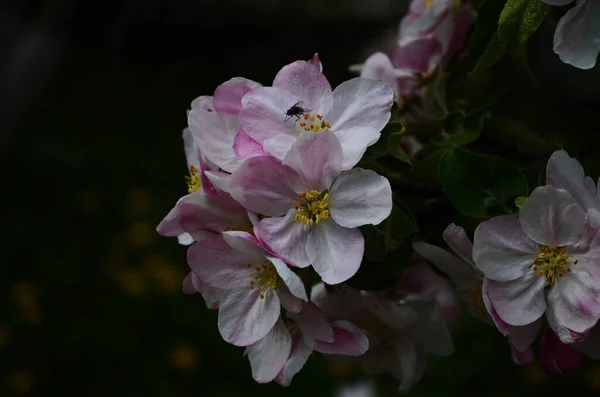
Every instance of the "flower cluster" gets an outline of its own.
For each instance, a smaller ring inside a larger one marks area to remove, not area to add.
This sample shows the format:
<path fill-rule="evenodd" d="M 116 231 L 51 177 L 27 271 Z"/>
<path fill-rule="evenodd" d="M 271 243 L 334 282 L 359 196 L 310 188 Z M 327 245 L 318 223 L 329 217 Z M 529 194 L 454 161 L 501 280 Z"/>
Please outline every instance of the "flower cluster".
<path fill-rule="evenodd" d="M 369 342 L 365 331 L 346 319 L 338 319 L 316 306 L 309 298 L 313 270 L 327 285 L 339 284 L 351 278 L 359 268 L 364 254 L 364 239 L 359 226 L 379 224 L 388 217 L 392 208 L 392 192 L 388 180 L 372 171 L 355 167 L 369 146 L 375 143 L 389 120 L 394 94 L 388 84 L 365 78 L 355 78 L 343 83 L 333 90 L 323 74 L 320 61 L 315 56 L 310 62 L 298 61 L 281 68 L 270 87 L 242 78 L 234 78 L 218 86 L 213 96 L 202 96 L 192 102 L 188 115 L 188 126 L 182 134 L 189 169 L 188 194 L 181 198 L 156 229 L 164 236 L 177 236 L 182 244 L 189 245 L 187 257 L 190 270 L 182 288 L 188 293 L 201 292 L 209 309 L 218 309 L 218 328 L 225 342 L 245 347 L 255 381 L 288 384 L 314 351 L 332 355 L 359 356 L 367 351 Z"/>
<path fill-rule="evenodd" d="M 456 256 L 440 248 L 424 242 L 414 242 L 413 249 L 452 279 L 473 315 L 485 322 L 493 322 L 501 333 L 508 337 L 514 361 L 519 364 L 531 364 L 535 358 L 531 346 L 540 334 L 538 359 L 543 368 L 549 373 L 569 373 L 577 369 L 582 362 L 581 353 L 599 359 L 598 337 L 600 329 L 596 325 L 600 316 L 600 201 L 598 188 L 591 178 L 585 176 L 582 165 L 562 150 L 558 150 L 550 157 L 546 169 L 546 186 L 537 187 L 521 205 L 518 215 L 503 215 L 482 222 L 475 231 L 473 244 L 462 228 L 453 224 L 446 228 L 443 237 Z"/>

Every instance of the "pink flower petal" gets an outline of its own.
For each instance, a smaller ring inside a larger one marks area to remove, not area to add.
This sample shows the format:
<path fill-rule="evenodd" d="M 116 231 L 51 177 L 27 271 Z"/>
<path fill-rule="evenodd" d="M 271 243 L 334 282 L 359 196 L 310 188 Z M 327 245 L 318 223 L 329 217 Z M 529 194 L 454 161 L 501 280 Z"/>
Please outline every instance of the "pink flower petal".
<path fill-rule="evenodd" d="M 283 368 L 277 376 L 275 381 L 285 387 L 290 385 L 293 378 L 303 367 L 312 353 L 314 351 L 305 344 L 302 337 L 296 336 L 293 340 L 293 344 L 291 353 Z"/>
<path fill-rule="evenodd" d="M 285 217 L 271 218 L 265 218 L 259 222 L 256 228 L 257 235 L 268 247 L 273 252 L 274 252 L 288 263 L 297 267 L 306 267 L 310 265 L 310 261 L 306 249 L 309 232 L 309 228 L 295 221 L 296 209 L 290 209 Z"/>
<path fill-rule="evenodd" d="M 225 113 L 235 115 L 239 115 L 242 108 L 242 97 L 253 89 L 262 86 L 258 83 L 241 77 L 235 77 L 220 85 L 215 89 L 213 102 L 216 112 Z"/>
<path fill-rule="evenodd" d="M 506 281 L 515 280 L 523 276 L 528 270 L 539 253 L 539 246 L 524 233 L 518 217 L 508 215 L 499 216 L 483 222 L 475 229 L 473 252 L 473 259 L 477 267 L 489 280 Z"/>
<path fill-rule="evenodd" d="M 308 340 L 317 340 L 330 343 L 335 341 L 334 332 L 329 322 L 323 313 L 312 303 L 304 304 L 302 311 L 297 314 L 288 314 L 288 317 L 296 323 L 302 333 L 304 338 Z"/>
<path fill-rule="evenodd" d="M 306 247 L 308 257 L 313 267 L 325 283 L 332 284 L 337 284 L 346 281 L 357 272 L 362 260 L 364 252 L 364 239 L 361 232 L 358 228 L 345 228 L 339 225 L 331 219 L 327 219 L 311 227 Z"/>
<path fill-rule="evenodd" d="M 237 156 L 241 159 L 245 159 L 249 157 L 258 156 L 262 156 L 266 155 L 261 144 L 256 141 L 247 135 L 243 129 L 240 129 L 237 134 L 234 140 L 233 148 Z"/>
<path fill-rule="evenodd" d="M 364 331 L 348 321 L 340 321 L 331 322 L 334 335 L 334 341 L 329 343 L 321 340 L 313 340 L 311 344 L 314 350 L 326 354 L 353 356 L 359 356 L 365 354 L 369 347 L 369 341 Z"/>
<path fill-rule="evenodd" d="M 192 272 L 190 272 L 191 277 L 191 281 L 194 289 L 201 294 L 205 302 L 207 308 L 211 310 L 215 310 L 219 308 L 220 301 L 222 300 L 224 295 L 224 291 L 216 288 L 211 287 L 207 284 L 203 282 Z"/>
<path fill-rule="evenodd" d="M 329 210 L 331 218 L 342 227 L 352 228 L 368 224 L 376 225 L 381 223 L 391 214 L 392 206 L 392 191 L 388 179 L 370 170 L 365 170 L 357 168 L 341 173 L 331 187 L 329 202 Z"/>
<path fill-rule="evenodd" d="M 275 379 L 275 378 L 284 367 L 290 355 L 292 347 L 292 338 L 283 321 L 279 320 L 266 336 L 256 343 L 247 347 L 247 352 L 251 367 L 253 379 L 259 383 L 267 383 Z"/>
<path fill-rule="evenodd" d="M 510 325 L 518 326 L 522 326 L 530 324 L 539 319 L 543 314 L 546 309 L 546 303 L 544 295 L 545 278 L 531 271 L 522 277 L 516 280 L 501 282 L 492 280 L 488 280 L 487 289 L 488 296 L 494 307 L 501 319 Z"/>
<path fill-rule="evenodd" d="M 322 191 L 330 188 L 334 181 L 341 172 L 343 157 L 342 148 L 336 136 L 331 132 L 327 130 L 316 134 L 310 133 L 303 134 L 295 143 L 285 157 L 282 163 L 297 171 L 293 173 L 289 173 L 288 181 L 293 189 L 298 193 L 305 193 L 311 190 L 315 190 Z"/>
<path fill-rule="evenodd" d="M 415 322 L 411 326 L 410 334 L 413 340 L 423 347 L 427 353 L 442 356 L 448 356 L 454 354 L 454 347 L 452 337 L 439 306 L 435 301 L 428 302 L 424 301 L 414 301 L 410 303 L 415 309 L 418 315 Z"/>
<path fill-rule="evenodd" d="M 418 37 L 409 37 L 401 39 L 394 55 L 393 60 L 397 67 L 403 69 L 416 73 L 430 74 L 440 64 L 445 52 L 445 48 L 435 35 L 431 34 L 430 35 Z"/>
<path fill-rule="evenodd" d="M 377 292 L 360 291 L 365 304 L 374 315 L 384 324 L 389 327 L 396 329 L 406 328 L 414 323 L 417 318 L 417 313 L 414 308 L 406 304 L 400 304 Z"/>
<path fill-rule="evenodd" d="M 247 211 L 227 194 L 212 196 L 197 194 L 193 194 L 185 197 L 178 204 L 180 210 L 181 224 L 184 230 L 188 232 L 192 232 L 201 229 L 216 232 L 221 232 L 228 229 L 246 229 L 252 226 L 247 215 Z"/>
<path fill-rule="evenodd" d="M 468 263 L 463 261 L 441 248 L 424 242 L 413 242 L 413 248 L 420 256 L 424 258 L 449 277 L 459 288 L 463 288 L 480 285 L 482 281 L 482 276 L 478 270 L 472 268 Z"/>
<path fill-rule="evenodd" d="M 402 375 L 402 379 L 398 391 L 400 394 L 406 392 L 420 381 L 425 371 L 426 365 L 426 356 L 424 352 L 413 343 L 410 339 L 401 337 L 397 339 L 395 347 L 397 356 L 399 359 Z"/>
<path fill-rule="evenodd" d="M 536 321 L 530 324 L 523 326 L 509 326 L 510 333 L 509 337 L 511 344 L 517 351 L 522 353 L 527 351 L 536 339 L 539 333 L 542 322 L 542 317 Z"/>
<path fill-rule="evenodd" d="M 183 292 L 187 294 L 193 294 L 197 293 L 192 281 L 192 277 L 193 273 L 191 271 L 185 278 L 183 282 L 182 289 Z"/>
<path fill-rule="evenodd" d="M 331 94 L 331 86 L 323 74 L 311 64 L 305 61 L 297 61 L 283 67 L 278 73 L 274 79 L 273 86 L 291 93 L 304 103 L 304 105 L 311 109 L 317 109 L 324 98 Z"/>
<path fill-rule="evenodd" d="M 338 319 L 349 318 L 356 312 L 366 308 L 360 291 L 342 284 L 334 286 L 328 286 L 320 282 L 312 286 L 310 300 L 328 316 Z"/>
<path fill-rule="evenodd" d="M 387 83 L 364 78 L 354 78 L 339 85 L 332 94 L 333 98 L 333 104 L 332 109 L 324 115 L 331 125 L 331 129 L 339 139 L 344 153 L 343 169 L 349 169 L 356 165 L 366 151 L 367 147 L 373 144 L 379 139 L 381 130 L 385 127 L 391 116 L 391 109 L 394 99 L 393 89 Z"/>
<path fill-rule="evenodd" d="M 583 360 L 583 356 L 571 346 L 562 342 L 552 330 L 547 330 L 541 339 L 538 350 L 538 360 L 542 368 L 547 374 L 554 375 L 556 374 L 561 375 L 571 374 L 581 367 Z"/>
<path fill-rule="evenodd" d="M 209 170 L 208 171 L 204 171 L 204 175 L 210 182 L 214 187 L 222 192 L 229 193 L 230 189 L 229 188 L 229 184 L 230 174 L 225 172 Z"/>
<path fill-rule="evenodd" d="M 284 169 L 279 161 L 271 157 L 260 156 L 247 159 L 232 175 L 229 181 L 230 192 L 233 198 L 249 210 L 258 213 L 269 216 L 281 216 L 287 213 L 297 202 L 297 194 L 288 186 L 285 176 Z"/>
<path fill-rule="evenodd" d="M 546 183 L 560 189 L 567 190 L 572 196 L 581 206 L 585 210 L 596 207 L 598 203 L 598 198 L 594 186 L 593 191 L 588 190 L 585 174 L 582 166 L 576 159 L 572 158 L 563 150 L 558 150 L 553 153 L 548 161 L 546 168 Z"/>
<path fill-rule="evenodd" d="M 284 262 L 277 258 L 267 256 L 267 260 L 268 260 L 273 264 L 276 269 L 279 276 L 285 285 L 289 290 L 293 296 L 306 302 L 308 301 L 308 299 L 305 287 L 301 278 L 288 267 Z"/>
<path fill-rule="evenodd" d="M 444 230 L 442 237 L 444 240 L 455 253 L 465 262 L 474 267 L 474 263 L 472 257 L 473 245 L 463 228 L 452 223 Z"/>
<path fill-rule="evenodd" d="M 286 120 L 286 111 L 298 102 L 298 97 L 287 91 L 274 87 L 261 87 L 254 90 L 244 96 L 242 100 L 243 108 L 240 114 L 240 125 L 247 135 L 260 144 L 264 144 L 268 140 L 272 138 L 277 139 L 282 136 L 298 137 L 298 130 L 295 125 L 296 120 Z"/>
<path fill-rule="evenodd" d="M 294 296 L 287 287 L 283 284 L 279 283 L 277 286 L 276 290 L 280 300 L 281 306 L 286 310 L 291 313 L 298 313 L 302 310 L 303 304 L 302 300 Z"/>
<path fill-rule="evenodd" d="M 582 237 L 585 223 L 585 214 L 579 205 L 575 204 L 573 198 L 566 190 L 554 188 L 553 186 L 542 186 L 535 189 L 530 196 L 522 205 L 519 212 L 519 216 L 522 227 L 527 236 L 537 243 L 551 247 L 567 246 L 574 243 Z"/>
<path fill-rule="evenodd" d="M 188 263 L 192 271 L 204 282 L 213 287 L 227 291 L 248 290 L 249 283 L 248 274 L 253 270 L 248 268 L 248 263 L 257 264 L 261 264 L 265 256 L 252 255 L 246 252 L 235 250 L 227 243 L 221 234 L 210 239 L 204 240 L 196 243 L 189 248 L 187 254 Z"/>
<path fill-rule="evenodd" d="M 279 298 L 275 291 L 268 289 L 264 292 L 264 298 L 260 298 L 258 289 L 250 290 L 247 288 L 227 293 L 219 308 L 218 321 L 218 327 L 222 337 L 227 342 L 236 346 L 248 346 L 257 342 L 268 334 L 279 319 L 281 310 Z M 278 371 L 272 376 L 276 376 Z"/>

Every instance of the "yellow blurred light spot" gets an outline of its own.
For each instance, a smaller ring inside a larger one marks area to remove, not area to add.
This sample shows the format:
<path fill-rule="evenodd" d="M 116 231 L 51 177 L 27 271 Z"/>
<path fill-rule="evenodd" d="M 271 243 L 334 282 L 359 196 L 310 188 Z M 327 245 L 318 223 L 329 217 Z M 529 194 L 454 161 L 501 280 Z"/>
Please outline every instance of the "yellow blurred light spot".
<path fill-rule="evenodd" d="M 8 345 L 10 340 L 9 338 L 10 334 L 8 327 L 4 325 L 0 325 L 0 349 L 1 349 Z"/>
<path fill-rule="evenodd" d="M 598 392 L 599 390 L 600 392 L 600 367 L 595 367 L 590 370 L 587 374 L 586 379 L 587 377 L 587 386 L 589 390 Z"/>
<path fill-rule="evenodd" d="M 338 362 L 336 363 L 329 363 L 329 369 L 332 375 L 337 376 L 344 376 L 349 374 L 355 371 L 357 367 L 355 363 L 351 362 Z"/>
<path fill-rule="evenodd" d="M 129 240 L 132 245 L 139 247 L 144 247 L 150 245 L 155 239 L 157 234 L 154 226 L 153 228 L 149 222 L 135 222 L 132 226 L 129 232 Z"/>
<path fill-rule="evenodd" d="M 185 276 L 184 267 L 179 268 L 175 266 L 163 255 L 159 253 L 155 253 L 148 256 L 145 261 L 145 266 L 149 277 L 154 280 L 159 289 L 165 292 L 179 292 L 181 288 L 181 282 Z"/>
<path fill-rule="evenodd" d="M 16 394 L 24 394 L 28 393 L 32 390 L 33 386 L 33 376 L 31 372 L 24 370 L 20 370 L 9 374 L 7 378 L 9 388 Z"/>
<path fill-rule="evenodd" d="M 188 371 L 194 369 L 197 365 L 198 362 L 197 353 L 194 347 L 188 344 L 178 344 L 171 349 L 170 354 L 170 360 L 172 365 L 176 368 L 182 371 Z"/>
<path fill-rule="evenodd" d="M 536 363 L 529 366 L 523 367 L 523 372 L 524 370 L 525 377 L 530 383 L 534 384 L 538 384 L 547 379 L 548 377 L 541 367 Z"/>
<path fill-rule="evenodd" d="M 41 311 L 35 286 L 31 283 L 24 282 L 16 285 L 12 288 L 11 294 L 22 315 L 25 322 L 32 325 L 39 325 L 42 321 Z"/>
<path fill-rule="evenodd" d="M 143 273 L 141 271 L 133 269 L 124 269 L 116 274 L 115 280 L 119 285 L 124 294 L 131 295 L 138 295 L 144 293 L 147 289 L 147 283 Z"/>
<path fill-rule="evenodd" d="M 129 200 L 135 212 L 143 214 L 149 212 L 152 207 L 152 196 L 150 190 L 146 188 L 138 188 L 131 191 L 129 195 Z"/>

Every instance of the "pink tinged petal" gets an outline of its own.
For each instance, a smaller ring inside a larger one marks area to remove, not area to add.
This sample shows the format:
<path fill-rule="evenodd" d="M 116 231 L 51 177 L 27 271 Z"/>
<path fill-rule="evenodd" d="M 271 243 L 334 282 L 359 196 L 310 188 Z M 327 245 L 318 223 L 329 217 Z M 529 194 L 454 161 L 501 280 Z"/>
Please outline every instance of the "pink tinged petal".
<path fill-rule="evenodd" d="M 463 288 L 481 284 L 482 277 L 478 270 L 474 269 L 467 263 L 459 259 L 442 248 L 423 242 L 414 242 L 412 246 L 415 251 L 441 271 L 450 277 L 450 278 L 459 288 Z"/>
<path fill-rule="evenodd" d="M 272 138 L 266 139 L 263 144 L 263 148 L 266 154 L 274 157 L 278 159 L 283 159 L 291 149 L 293 145 L 296 141 L 298 137 L 297 136 L 280 134 Z"/>
<path fill-rule="evenodd" d="M 326 286 L 324 283 L 320 282 L 312 286 L 310 300 L 328 316 L 335 318 L 349 318 L 356 312 L 364 308 L 364 301 L 359 291 L 342 284 L 335 286 Z"/>
<path fill-rule="evenodd" d="M 597 57 L 600 50 L 600 5 L 597 1 L 589 0 L 579 0 L 574 7 L 568 10 L 566 14 L 561 18 L 555 31 L 554 40 L 554 50 L 563 62 L 574 66 L 581 69 L 590 69 L 595 66 Z"/>
<path fill-rule="evenodd" d="M 483 222 L 475 230 L 473 250 L 473 259 L 478 269 L 490 280 L 507 281 L 515 280 L 523 276 L 528 270 L 539 253 L 539 246 L 525 234 L 517 216 L 508 215 L 499 216 Z"/>
<path fill-rule="evenodd" d="M 469 3 L 460 7 L 454 12 L 455 28 L 444 57 L 444 62 L 448 62 L 455 53 L 465 46 L 470 29 L 476 17 L 476 13 Z"/>
<path fill-rule="evenodd" d="M 338 139 L 331 131 L 327 130 L 319 133 L 305 133 L 297 140 L 285 157 L 282 163 L 296 171 L 288 173 L 288 180 L 291 187 L 298 193 L 302 193 L 312 190 L 322 191 L 330 188 L 334 181 L 340 174 L 342 166 L 343 158 L 342 148 Z"/>
<path fill-rule="evenodd" d="M 588 331 L 581 333 L 576 332 L 569 329 L 563 325 L 559 323 L 558 319 L 556 318 L 555 309 L 552 305 L 549 305 L 546 312 L 546 318 L 549 326 L 558 336 L 564 343 L 571 344 L 583 341 L 583 340 L 587 339 Z"/>
<path fill-rule="evenodd" d="M 416 73 L 428 74 L 440 65 L 442 59 L 445 52 L 445 48 L 433 34 L 420 37 L 409 37 L 401 39 L 394 55 L 393 60 L 397 67 Z"/>
<path fill-rule="evenodd" d="M 224 239 L 231 248 L 239 252 L 242 252 L 249 261 L 253 262 L 264 262 L 267 252 L 258 238 L 247 232 L 241 231 L 224 231 L 222 234 Z"/>
<path fill-rule="evenodd" d="M 185 232 L 181 224 L 180 207 L 178 204 L 187 196 L 185 196 L 179 200 L 173 209 L 171 209 L 167 215 L 159 224 L 156 229 L 159 234 L 166 237 L 173 237 L 181 235 Z"/>
<path fill-rule="evenodd" d="M 195 242 L 200 241 L 211 238 L 217 235 L 218 233 L 212 231 L 204 230 L 191 230 L 189 234 L 190 238 L 193 240 L 192 243 Z M 178 236 L 178 240 L 179 238 L 181 236 Z M 190 244 L 185 244 L 188 245 L 192 245 Z"/>
<path fill-rule="evenodd" d="M 239 165 L 240 161 L 234 151 L 233 146 L 234 139 L 239 129 L 239 122 L 237 116 L 207 111 L 200 109 L 192 109 L 188 114 L 188 124 L 196 142 L 202 149 L 203 153 L 208 159 L 227 172 L 232 172 Z"/>
<path fill-rule="evenodd" d="M 245 159 L 249 157 L 258 156 L 262 156 L 266 155 L 261 144 L 256 141 L 247 135 L 243 129 L 240 129 L 236 135 L 235 140 L 234 138 L 233 148 L 237 156 L 241 159 Z"/>
<path fill-rule="evenodd" d="M 284 90 L 296 96 L 297 100 L 301 100 L 309 109 L 316 109 L 322 101 L 325 98 L 331 94 L 331 86 L 320 70 L 313 65 L 305 61 L 297 61 L 283 67 L 276 76 L 273 83 L 273 87 Z"/>
<path fill-rule="evenodd" d="M 220 85 L 216 89 L 214 93 L 214 98 L 213 100 L 214 108 L 217 112 L 238 115 L 242 108 L 242 97 L 253 89 L 262 86 L 258 83 L 241 77 L 235 77 Z"/>
<path fill-rule="evenodd" d="M 516 280 L 501 282 L 488 279 L 487 292 L 490 300 L 501 319 L 510 325 L 518 326 L 522 326 L 530 324 L 539 319 L 543 314 L 546 309 L 546 303 L 544 295 L 545 278 L 531 271 L 522 277 Z"/>
<path fill-rule="evenodd" d="M 301 278 L 290 269 L 284 262 L 277 258 L 267 256 L 267 259 L 273 264 L 276 269 L 279 276 L 285 285 L 289 290 L 293 296 L 306 302 L 308 302 L 308 299 L 305 287 Z"/>
<path fill-rule="evenodd" d="M 530 324 L 523 326 L 509 326 L 509 337 L 511 344 L 517 352 L 526 352 L 537 338 L 542 322 L 542 317 L 536 321 Z"/>
<path fill-rule="evenodd" d="M 333 107 L 325 116 L 332 127 L 331 129 L 339 139 L 344 153 L 343 169 L 350 169 L 361 159 L 367 147 L 373 144 L 379 139 L 380 133 L 390 119 L 394 96 L 392 88 L 387 84 L 382 82 L 364 78 L 354 78 L 339 85 L 333 92 Z"/>
<path fill-rule="evenodd" d="M 296 314 L 292 313 L 288 314 L 288 317 L 296 323 L 300 330 L 305 340 L 318 340 L 330 343 L 334 341 L 334 332 L 328 320 L 319 308 L 317 308 L 314 304 L 310 303 L 304 305 L 302 311 Z"/>
<path fill-rule="evenodd" d="M 398 393 L 404 393 L 411 389 L 414 385 L 420 381 L 424 373 L 426 365 L 426 358 L 424 353 L 415 345 L 413 341 L 408 338 L 402 338 L 402 337 L 397 340 L 395 347 L 397 355 L 399 359 L 402 375 L 402 380 L 398 389 Z"/>
<path fill-rule="evenodd" d="M 192 277 L 193 273 L 191 271 L 185 278 L 183 282 L 182 289 L 183 292 L 187 294 L 192 294 L 197 293 L 192 281 Z"/>
<path fill-rule="evenodd" d="M 519 216 L 523 230 L 527 236 L 537 243 L 551 247 L 566 246 L 574 243 L 582 237 L 585 223 L 585 214 L 579 205 L 575 204 L 573 197 L 565 190 L 555 188 L 551 186 L 542 186 L 535 189 L 530 196 L 520 208 Z"/>
<path fill-rule="evenodd" d="M 345 228 L 339 225 L 331 219 L 327 219 L 311 227 L 306 246 L 308 257 L 314 268 L 321 277 L 324 282 L 328 284 L 337 284 L 346 281 L 355 274 L 360 266 L 364 252 L 364 239 L 361 232 L 358 228 Z"/>
<path fill-rule="evenodd" d="M 247 288 L 227 293 L 220 305 L 218 317 L 218 327 L 222 337 L 227 342 L 236 346 L 248 346 L 257 342 L 269 333 L 279 318 L 281 309 L 279 297 L 276 292 L 268 289 L 263 294 L 264 298 L 260 298 L 258 288 L 251 290 Z"/>
<path fill-rule="evenodd" d="M 224 295 L 223 291 L 216 288 L 211 287 L 207 284 L 202 282 L 195 274 L 191 272 L 191 281 L 194 289 L 201 294 L 205 302 L 207 308 L 211 310 L 215 310 L 219 308 L 219 303 L 222 299 Z"/>
<path fill-rule="evenodd" d="M 535 356 L 531 348 L 526 349 L 525 351 L 521 352 L 517 350 L 511 345 L 509 340 L 511 352 L 511 356 L 516 365 L 532 365 L 535 360 Z"/>
<path fill-rule="evenodd" d="M 497 328 L 504 336 L 508 336 L 511 326 L 504 321 L 500 317 L 495 308 L 490 300 L 487 290 L 489 279 L 484 278 L 482 286 L 482 297 L 485 307 L 489 314 L 493 322 Z"/>
<path fill-rule="evenodd" d="M 243 97 L 242 102 L 243 108 L 240 114 L 240 126 L 245 132 L 250 137 L 260 144 L 264 144 L 269 138 L 278 139 L 283 136 L 298 137 L 298 130 L 294 124 L 296 120 L 293 117 L 286 121 L 286 111 L 298 102 L 298 97 L 292 93 L 286 91 L 275 87 L 262 87 L 254 90 Z"/>
<path fill-rule="evenodd" d="M 465 262 L 474 267 L 474 263 L 472 259 L 473 245 L 463 228 L 452 223 L 447 226 L 442 235 L 443 239 L 454 252 Z"/>
<path fill-rule="evenodd" d="M 230 174 L 225 172 L 209 170 L 208 171 L 204 171 L 204 175 L 216 189 L 229 194 L 229 182 Z"/>
<path fill-rule="evenodd" d="M 401 304 L 386 297 L 379 293 L 365 291 L 361 291 L 364 302 L 371 312 L 384 324 L 395 329 L 401 329 L 413 324 L 417 318 L 417 313 L 414 308 L 406 304 Z"/>
<path fill-rule="evenodd" d="M 379 52 L 373 54 L 365 61 L 364 65 L 358 65 L 354 67 L 351 67 L 351 70 L 360 72 L 360 77 L 367 78 L 384 82 L 390 85 L 395 95 L 396 99 L 398 99 L 400 95 L 398 81 L 399 78 L 406 77 L 410 77 L 414 76 L 411 72 L 396 68 L 390 59 L 386 54 Z"/>
<path fill-rule="evenodd" d="M 368 224 L 378 225 L 390 215 L 392 208 L 392 191 L 388 179 L 370 170 L 365 170 L 357 168 L 341 173 L 331 187 L 329 202 L 329 209 L 330 215 L 341 227 L 352 228 Z"/>
<path fill-rule="evenodd" d="M 323 71 L 323 66 L 321 61 L 320 60 L 318 53 L 315 53 L 312 58 L 308 61 L 308 63 L 314 66 L 322 73 Z"/>
<path fill-rule="evenodd" d="M 583 358 L 582 354 L 571 346 L 563 343 L 553 331 L 547 330 L 539 343 L 538 352 L 538 360 L 541 367 L 547 374 L 554 375 L 565 375 L 573 373 L 583 364 Z"/>
<path fill-rule="evenodd" d="M 273 252 L 282 258 L 285 262 L 297 267 L 303 268 L 309 266 L 311 262 L 308 257 L 306 249 L 309 236 L 309 228 L 301 223 L 295 221 L 296 209 L 290 209 L 285 217 L 271 218 L 265 218 L 259 222 L 256 228 L 256 233 L 259 239 Z"/>
<path fill-rule="evenodd" d="M 267 383 L 275 379 L 280 372 L 284 367 L 290 355 L 292 347 L 292 338 L 283 321 L 279 320 L 266 336 L 256 343 L 247 347 L 247 352 L 252 371 L 252 376 L 255 381 L 259 383 Z"/>
<path fill-rule="evenodd" d="M 178 242 L 181 245 L 188 246 L 194 243 L 195 242 L 194 238 L 188 233 L 186 232 L 177 236 Z M 209 233 L 212 235 L 215 235 L 211 233 Z"/>
<path fill-rule="evenodd" d="M 301 370 L 308 360 L 313 351 L 313 350 L 306 345 L 301 337 L 297 335 L 293 340 L 292 350 L 288 359 L 284 366 L 275 379 L 276 382 L 285 387 L 289 386 L 294 376 Z"/>
<path fill-rule="evenodd" d="M 277 286 L 276 290 L 280 300 L 281 306 L 286 310 L 291 313 L 298 313 L 302 310 L 303 304 L 302 300 L 294 296 L 284 284 L 280 283 Z"/>
<path fill-rule="evenodd" d="M 196 243 L 189 248 L 187 254 L 188 263 L 191 269 L 198 277 L 202 281 L 213 287 L 228 291 L 248 290 L 249 284 L 248 274 L 253 270 L 248 268 L 248 263 L 257 264 L 263 264 L 260 257 L 252 256 L 245 252 L 234 250 L 224 239 L 223 235 L 219 235 L 210 239 L 204 240 Z"/>
<path fill-rule="evenodd" d="M 192 134 L 189 128 L 187 127 L 183 130 L 182 137 L 184 144 L 184 150 L 188 169 L 192 166 L 199 170 L 201 169 L 200 164 L 202 155 L 198 146 L 195 142 Z"/>
<path fill-rule="evenodd" d="M 190 233 L 200 229 L 216 232 L 221 232 L 230 228 L 245 228 L 250 226 L 250 222 L 247 216 L 247 211 L 227 194 L 213 196 L 198 194 L 192 194 L 185 197 L 177 204 L 180 210 L 181 224 L 184 230 Z"/>
<path fill-rule="evenodd" d="M 331 323 L 334 334 L 334 342 L 327 342 L 319 340 L 312 341 L 312 346 L 314 350 L 325 354 L 343 355 L 350 356 L 360 356 L 367 352 L 369 346 L 369 342 L 365 332 L 350 322 L 338 320 Z"/>
<path fill-rule="evenodd" d="M 548 301 L 553 310 L 558 326 L 566 328 L 577 333 L 584 333 L 594 326 L 600 317 L 600 290 L 597 283 L 587 272 L 580 268 L 574 267 L 572 271 L 556 281 L 555 285 L 548 294 Z"/>
<path fill-rule="evenodd" d="M 195 109 L 207 111 L 214 111 L 213 97 L 211 96 L 202 96 L 195 98 L 191 103 L 190 107 L 191 109 Z"/>
<path fill-rule="evenodd" d="M 546 183 L 560 189 L 567 190 L 572 196 L 581 206 L 585 210 L 596 207 L 598 202 L 598 198 L 594 188 L 590 189 L 586 188 L 586 177 L 582 166 L 575 158 L 571 158 L 564 150 L 557 150 L 551 156 L 546 167 Z"/>
<path fill-rule="evenodd" d="M 297 195 L 288 185 L 285 177 L 284 168 L 278 160 L 271 157 L 261 156 L 247 159 L 232 175 L 229 181 L 230 191 L 232 197 L 249 210 L 258 213 L 268 216 L 279 216 L 283 215 L 297 203 Z"/>

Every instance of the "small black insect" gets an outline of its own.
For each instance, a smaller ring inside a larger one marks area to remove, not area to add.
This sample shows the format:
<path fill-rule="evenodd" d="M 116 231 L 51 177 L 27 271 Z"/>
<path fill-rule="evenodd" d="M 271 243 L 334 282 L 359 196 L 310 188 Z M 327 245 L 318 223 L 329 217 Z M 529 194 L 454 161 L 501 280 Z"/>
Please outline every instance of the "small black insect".
<path fill-rule="evenodd" d="M 298 120 L 299 120 L 301 115 L 310 111 L 310 109 L 305 108 L 303 102 L 299 100 L 286 111 L 286 116 L 284 122 L 286 122 L 292 117 L 296 117 L 294 124 L 295 125 Z"/>

